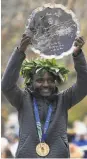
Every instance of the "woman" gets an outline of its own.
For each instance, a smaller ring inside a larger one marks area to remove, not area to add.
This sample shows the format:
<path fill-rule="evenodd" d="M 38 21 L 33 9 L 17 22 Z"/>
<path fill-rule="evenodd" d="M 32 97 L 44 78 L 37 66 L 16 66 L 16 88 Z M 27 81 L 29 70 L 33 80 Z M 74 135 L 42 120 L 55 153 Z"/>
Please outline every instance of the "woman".
<path fill-rule="evenodd" d="M 17 158 L 38 158 L 42 157 L 51 158 L 69 158 L 69 150 L 67 134 L 67 123 L 68 117 L 67 113 L 69 108 L 70 108 L 82 100 L 87 94 L 87 64 L 83 53 L 81 49 L 84 44 L 84 41 L 82 37 L 76 38 L 74 44 L 75 48 L 73 52 L 73 56 L 74 64 L 77 74 L 77 81 L 73 86 L 66 90 L 62 92 L 58 92 L 55 81 L 58 80 L 59 83 L 62 78 L 68 72 L 65 68 L 65 74 L 60 69 L 57 65 L 57 63 L 55 64 L 57 68 L 57 73 L 53 64 L 53 70 L 50 66 L 46 67 L 46 63 L 42 60 L 38 69 L 38 62 L 32 64 L 27 61 L 27 67 L 25 67 L 26 61 L 24 65 L 22 64 L 26 56 L 25 53 L 27 47 L 31 42 L 31 38 L 23 33 L 23 36 L 19 46 L 16 48 L 11 57 L 6 70 L 3 76 L 2 81 L 2 90 L 5 95 L 11 104 L 17 108 L 19 117 L 20 132 L 19 137 L 20 138 L 19 143 L 18 149 L 16 155 Z M 19 88 L 16 84 L 19 76 L 20 68 L 22 74 L 27 80 L 27 87 L 24 91 Z M 30 80 L 28 82 L 27 76 Z M 52 65 L 52 60 L 51 63 Z M 29 75 L 28 73 L 29 70 Z"/>

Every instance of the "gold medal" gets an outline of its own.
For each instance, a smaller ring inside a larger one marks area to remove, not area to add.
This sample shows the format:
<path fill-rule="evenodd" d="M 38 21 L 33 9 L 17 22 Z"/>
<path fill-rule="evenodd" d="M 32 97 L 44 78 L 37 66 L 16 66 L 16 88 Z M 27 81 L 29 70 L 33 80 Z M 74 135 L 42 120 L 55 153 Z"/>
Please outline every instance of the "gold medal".
<path fill-rule="evenodd" d="M 36 153 L 40 156 L 47 156 L 48 155 L 50 150 L 49 146 L 45 143 L 39 143 L 36 147 Z"/>

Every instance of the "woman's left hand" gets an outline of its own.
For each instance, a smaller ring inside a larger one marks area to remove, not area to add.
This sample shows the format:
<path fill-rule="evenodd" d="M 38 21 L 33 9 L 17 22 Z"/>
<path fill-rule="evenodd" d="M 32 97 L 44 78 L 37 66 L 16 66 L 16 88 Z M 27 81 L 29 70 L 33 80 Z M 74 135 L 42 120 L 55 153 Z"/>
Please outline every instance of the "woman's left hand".
<path fill-rule="evenodd" d="M 73 52 L 74 54 L 78 54 L 81 49 L 85 43 L 84 39 L 82 38 L 84 37 L 76 37 L 74 42 L 73 45 L 74 47 Z"/>

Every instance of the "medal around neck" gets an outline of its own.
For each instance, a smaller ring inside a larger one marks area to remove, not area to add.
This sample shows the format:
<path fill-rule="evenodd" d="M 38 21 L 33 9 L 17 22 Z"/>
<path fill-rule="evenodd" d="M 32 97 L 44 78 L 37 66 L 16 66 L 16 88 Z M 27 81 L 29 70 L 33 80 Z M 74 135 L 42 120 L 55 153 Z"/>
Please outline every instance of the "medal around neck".
<path fill-rule="evenodd" d="M 39 143 L 36 147 L 36 151 L 38 155 L 43 157 L 48 155 L 50 150 L 49 146 L 45 143 Z"/>
<path fill-rule="evenodd" d="M 54 58 L 59 59 L 66 55 L 71 54 L 73 49 L 73 45 L 72 45 L 76 37 L 77 36 L 78 36 L 80 32 L 78 20 L 77 20 L 75 15 L 72 11 L 67 9 L 67 8 L 62 5 L 58 4 L 46 4 L 42 7 L 40 7 L 34 10 L 30 16 L 27 23 L 25 33 L 28 35 L 30 35 L 31 31 L 33 35 L 32 37 L 31 44 L 32 42 L 31 48 L 34 52 L 40 54 L 40 56 L 47 58 Z"/>
<path fill-rule="evenodd" d="M 45 143 L 45 139 L 46 139 L 47 132 L 49 125 L 51 117 L 52 111 L 52 105 L 49 105 L 49 108 L 47 114 L 46 120 L 44 125 L 43 132 L 42 131 L 40 119 L 39 114 L 37 102 L 35 98 L 33 98 L 34 113 L 35 117 L 37 130 L 40 143 L 36 146 L 36 153 L 40 156 L 47 156 L 49 153 L 50 149 L 47 143 Z"/>

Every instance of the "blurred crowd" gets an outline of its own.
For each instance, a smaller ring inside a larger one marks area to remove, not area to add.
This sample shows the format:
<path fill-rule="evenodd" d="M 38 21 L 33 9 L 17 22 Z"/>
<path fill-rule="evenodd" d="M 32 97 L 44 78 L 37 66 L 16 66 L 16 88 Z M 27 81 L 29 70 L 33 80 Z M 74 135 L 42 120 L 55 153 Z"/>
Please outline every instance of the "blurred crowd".
<path fill-rule="evenodd" d="M 8 116 L 8 120 L 4 123 L 3 122 L 4 126 L 4 130 L 2 134 L 1 141 L 1 157 L 4 158 L 14 158 L 15 156 L 16 151 L 18 146 L 19 138 L 19 129 L 18 118 L 17 113 L 13 113 Z"/>
<path fill-rule="evenodd" d="M 67 133 L 68 131 L 68 139 L 69 143 L 70 155 L 71 158 L 87 158 L 87 115 L 85 115 L 84 119 L 81 121 L 77 120 L 73 122 L 72 127 L 73 128 L 68 128 Z"/>
<path fill-rule="evenodd" d="M 81 121 L 77 120 L 79 121 L 74 121 L 71 127 L 68 127 L 67 131 L 68 133 L 68 137 L 70 153 L 70 158 L 87 158 L 87 115 L 85 115 L 84 119 Z M 17 113 L 13 113 L 8 116 L 8 120 L 4 123 L 4 133 L 2 134 L 1 141 L 1 157 L 4 158 L 14 158 L 15 156 L 16 151 L 18 146 L 19 138 L 19 129 Z"/>

